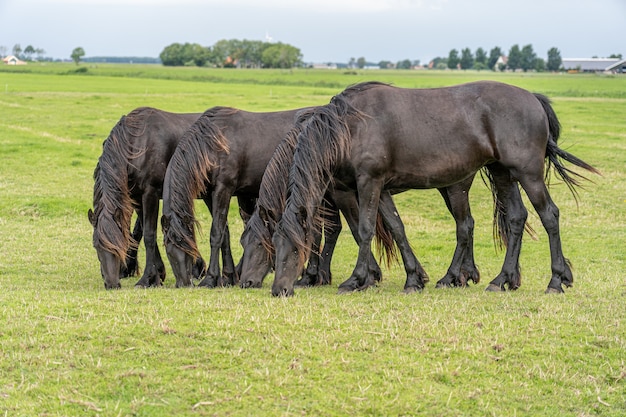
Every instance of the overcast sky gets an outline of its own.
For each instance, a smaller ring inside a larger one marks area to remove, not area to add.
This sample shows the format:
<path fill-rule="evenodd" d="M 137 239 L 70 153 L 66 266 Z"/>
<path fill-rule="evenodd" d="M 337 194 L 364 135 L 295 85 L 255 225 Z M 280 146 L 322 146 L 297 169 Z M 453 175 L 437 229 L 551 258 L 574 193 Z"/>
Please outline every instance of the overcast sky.
<path fill-rule="evenodd" d="M 488 51 L 496 45 L 507 53 L 511 46 L 531 44 L 539 57 L 546 58 L 548 49 L 557 46 L 563 58 L 604 57 L 618 52 L 626 56 L 626 0 L 273 0 L 0 0 L 0 44 L 10 54 L 15 44 L 20 44 L 23 50 L 29 45 L 45 50 L 45 57 L 68 58 L 75 47 L 83 47 L 87 56 L 128 56 L 157 57 L 165 47 L 173 43 L 196 43 L 207 47 L 222 39 L 271 40 L 290 44 L 300 49 L 305 62 L 346 62 L 351 58 L 365 57 L 368 62 L 414 60 L 426 63 L 436 56 L 447 56 L 451 49 L 469 48 L 474 52 L 479 46 Z"/>

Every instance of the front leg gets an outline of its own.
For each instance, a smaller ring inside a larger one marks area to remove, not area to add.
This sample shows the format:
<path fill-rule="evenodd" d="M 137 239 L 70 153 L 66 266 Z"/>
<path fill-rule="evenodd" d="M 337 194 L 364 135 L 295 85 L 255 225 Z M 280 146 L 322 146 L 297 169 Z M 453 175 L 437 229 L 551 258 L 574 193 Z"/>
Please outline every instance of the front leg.
<path fill-rule="evenodd" d="M 375 233 L 375 227 L 382 184 L 382 180 L 361 177 L 357 182 L 359 207 L 358 206 L 359 217 L 358 215 L 359 223 L 358 228 L 360 241 L 357 261 L 351 277 L 339 286 L 339 293 L 343 293 L 358 290 L 364 290 L 371 286 L 375 285 L 375 281 L 369 274 L 369 267 L 371 256 L 371 242 Z"/>
<path fill-rule="evenodd" d="M 139 274 L 138 253 L 138 247 L 143 237 L 142 218 L 142 213 L 139 209 L 137 213 L 137 217 L 133 231 L 131 236 L 133 241 L 127 252 L 125 265 L 121 265 L 120 278 L 125 278 Z"/>
<path fill-rule="evenodd" d="M 401 220 L 392 198 L 388 191 L 381 194 L 380 212 L 386 225 L 390 230 L 399 249 L 403 260 L 407 277 L 404 288 L 405 293 L 421 292 L 425 286 L 425 283 L 429 280 L 428 276 L 415 255 L 406 236 L 404 226 Z"/>
<path fill-rule="evenodd" d="M 157 244 L 156 236 L 159 205 L 159 191 L 151 188 L 145 191 L 142 197 L 144 242 L 146 250 L 146 266 L 143 274 L 141 278 L 135 285 L 139 287 L 160 286 L 165 278 L 165 266 L 162 260 Z"/>
<path fill-rule="evenodd" d="M 210 256 L 208 269 L 205 278 L 197 285 L 206 287 L 213 288 L 223 283 L 219 262 L 220 251 L 223 242 L 226 229 L 229 205 L 232 191 L 222 185 L 217 184 L 212 193 L 212 204 L 213 214 L 210 236 Z"/>
<path fill-rule="evenodd" d="M 474 261 L 473 246 L 473 240 L 474 220 L 471 215 L 469 201 L 469 192 L 474 176 L 460 183 L 455 184 L 449 187 L 439 189 L 448 209 L 454 218 L 456 225 L 456 248 L 450 265 L 445 276 L 437 282 L 436 288 L 459 286 L 457 287 L 465 287 L 471 279 L 474 283 L 479 283 L 480 275 Z"/>

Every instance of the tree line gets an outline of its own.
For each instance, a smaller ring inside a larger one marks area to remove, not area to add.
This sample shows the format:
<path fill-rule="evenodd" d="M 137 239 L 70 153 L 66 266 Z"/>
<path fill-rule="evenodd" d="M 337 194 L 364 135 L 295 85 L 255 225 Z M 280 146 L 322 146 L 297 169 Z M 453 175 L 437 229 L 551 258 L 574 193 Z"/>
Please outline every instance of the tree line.
<path fill-rule="evenodd" d="M 204 47 L 196 43 L 174 43 L 164 48 L 160 55 L 161 63 L 166 66 L 205 66 L 251 68 L 290 68 L 302 65 L 302 55 L 300 49 L 285 43 L 278 42 L 276 43 L 257 41 L 230 39 L 232 40 L 221 40 L 209 47 Z"/>
<path fill-rule="evenodd" d="M 497 46 L 491 49 L 489 53 L 484 49 L 480 47 L 473 53 L 470 48 L 464 48 L 460 52 L 456 49 L 452 49 L 446 58 L 437 57 L 433 60 L 432 66 L 437 69 L 453 69 L 498 70 L 502 71 L 507 69 L 514 71 L 521 70 L 525 72 L 531 70 L 540 72 L 545 71 L 557 71 L 561 68 L 562 60 L 560 52 L 556 47 L 550 48 L 547 53 L 547 60 L 537 56 L 531 44 L 520 47 L 517 43 L 510 48 L 508 55 L 504 54 L 502 48 Z M 500 57 L 506 57 L 504 60 Z"/>

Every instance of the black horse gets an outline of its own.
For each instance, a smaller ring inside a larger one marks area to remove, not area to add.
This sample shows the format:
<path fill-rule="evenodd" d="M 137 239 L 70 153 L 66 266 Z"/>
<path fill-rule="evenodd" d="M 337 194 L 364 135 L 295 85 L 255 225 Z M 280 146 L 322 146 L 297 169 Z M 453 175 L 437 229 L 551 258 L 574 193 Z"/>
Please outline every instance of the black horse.
<path fill-rule="evenodd" d="M 297 114 L 304 109 L 275 112 L 254 113 L 227 107 L 214 107 L 206 111 L 185 133 L 171 159 L 164 181 L 162 226 L 167 255 L 175 275 L 177 286 L 191 286 L 193 261 L 200 256 L 195 235 L 196 224 L 193 200 L 210 189 L 212 194 L 213 217 L 210 234 L 211 253 L 206 276 L 199 284 L 200 286 L 215 287 L 219 285 L 234 285 L 238 282 L 237 278 L 222 280 L 218 256 L 227 228 L 227 217 L 231 196 L 237 196 L 241 204 L 251 213 L 266 166 L 276 147 L 295 122 Z"/>
<path fill-rule="evenodd" d="M 246 225 L 241 241 L 244 251 L 241 263 L 241 286 L 245 288 L 250 287 L 260 287 L 264 278 L 274 266 L 274 248 L 272 242 L 272 236 L 285 208 L 290 168 L 292 164 L 301 123 L 308 116 L 304 113 L 295 128 L 291 130 L 277 148 L 267 167 L 262 179 L 256 209 Z M 464 286 L 470 281 L 479 282 L 479 272 L 474 263 L 473 248 L 473 219 L 470 212 L 468 193 L 473 180 L 473 176 L 459 183 L 439 190 L 448 208 L 457 222 L 457 247 L 451 264 L 444 278 L 438 281 L 438 286 Z M 385 191 L 381 195 L 376 231 L 376 236 L 382 254 L 386 254 L 388 263 L 396 256 L 391 239 L 396 240 L 404 261 L 409 269 L 427 279 L 427 275 L 415 257 L 405 236 L 403 226 L 389 192 Z M 324 203 L 340 208 L 357 243 L 361 242 L 358 232 L 358 204 L 354 190 L 341 190 L 339 184 L 329 186 L 324 198 Z M 309 258 L 309 266 L 296 286 L 322 285 L 331 283 L 330 264 L 336 238 L 331 239 L 332 245 L 328 247 L 328 238 L 321 254 L 323 277 L 309 272 L 313 259 L 317 260 L 319 248 L 317 233 L 322 229 L 318 226 L 313 228 L 312 246 L 310 252 L 313 256 Z M 352 282 L 349 288 L 344 284 L 340 289 L 340 293 L 365 288 L 380 279 L 381 272 L 374 258 L 370 257 L 368 279 L 365 283 Z M 322 216 L 335 215 L 329 223 L 341 225 L 337 210 L 328 212 L 322 208 Z M 391 231 L 397 231 L 395 235 L 389 236 Z"/>
<path fill-rule="evenodd" d="M 172 113 L 149 107 L 140 107 L 122 117 L 114 127 L 103 144 L 103 150 L 94 171 L 93 211 L 88 210 L 88 216 L 93 228 L 93 244 L 96 249 L 105 288 L 121 288 L 120 277 L 131 275 L 137 270 L 137 246 L 143 234 L 145 238 L 146 264 L 143 275 L 136 285 L 145 287 L 160 284 L 165 278 L 165 268 L 156 243 L 156 234 L 159 204 L 166 167 L 183 133 L 197 120 L 201 113 Z M 131 236 L 130 226 L 133 210 L 139 215 Z M 199 275 L 204 268 L 202 258 L 195 265 L 194 275 Z M 234 263 L 228 251 L 229 263 Z"/>
<path fill-rule="evenodd" d="M 522 234 L 527 214 L 522 204 L 518 184 L 523 188 L 538 214 L 549 236 L 552 276 L 546 292 L 563 292 L 563 285 L 572 286 L 573 275 L 561 247 L 558 209 L 548 193 L 545 176 L 551 166 L 574 193 L 580 175 L 564 166 L 561 158 L 596 174 L 595 168 L 558 147 L 560 124 L 547 98 L 510 85 L 485 81 L 444 88 L 428 89 L 402 89 L 378 83 L 365 83 L 346 89 L 325 106 L 318 107 L 303 124 L 290 173 L 287 205 L 273 237 L 276 254 L 276 269 L 272 292 L 276 296 L 292 295 L 295 280 L 306 254 L 314 211 L 332 179 L 356 189 L 359 197 L 359 233 L 361 240 L 356 266 L 350 280 L 362 284 L 367 280 L 367 261 L 374 229 L 375 214 L 382 190 L 445 187 L 470 177 L 484 167 L 488 170 L 498 201 L 504 201 L 509 231 L 507 252 L 501 273 L 490 284 L 488 290 L 500 291 L 519 288 L 520 276 L 517 270 Z M 407 275 L 405 292 L 420 291 L 424 286 L 424 279 L 418 275 Z"/>

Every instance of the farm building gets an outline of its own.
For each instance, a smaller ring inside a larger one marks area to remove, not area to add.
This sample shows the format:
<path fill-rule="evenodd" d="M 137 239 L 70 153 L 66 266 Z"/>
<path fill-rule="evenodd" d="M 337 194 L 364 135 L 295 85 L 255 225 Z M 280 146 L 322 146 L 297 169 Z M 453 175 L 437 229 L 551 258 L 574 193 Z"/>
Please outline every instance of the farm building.
<path fill-rule="evenodd" d="M 579 59 L 567 58 L 562 58 L 562 68 L 567 71 L 590 72 L 601 72 L 622 73 L 626 73 L 626 60 L 615 58 L 583 58 Z"/>
<path fill-rule="evenodd" d="M 26 62 L 21 60 L 16 57 L 12 55 L 10 55 L 2 59 L 3 62 L 8 65 L 26 65 Z"/>

